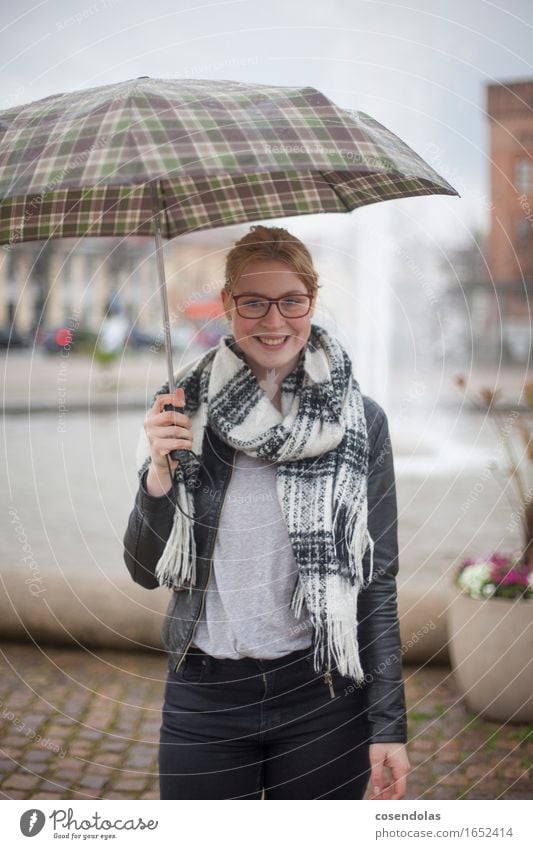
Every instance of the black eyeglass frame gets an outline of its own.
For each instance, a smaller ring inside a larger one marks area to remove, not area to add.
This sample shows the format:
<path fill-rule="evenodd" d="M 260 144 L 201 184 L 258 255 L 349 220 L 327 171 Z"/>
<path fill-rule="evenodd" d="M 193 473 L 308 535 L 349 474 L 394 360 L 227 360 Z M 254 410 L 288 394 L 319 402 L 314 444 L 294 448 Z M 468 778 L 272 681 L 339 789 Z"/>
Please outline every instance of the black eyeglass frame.
<path fill-rule="evenodd" d="M 231 296 L 235 304 L 236 311 L 239 316 L 247 320 L 253 317 L 241 314 L 239 307 L 239 301 L 244 298 L 249 299 L 253 297 L 257 300 L 267 302 L 268 306 L 265 312 L 261 315 L 252 316 L 255 318 L 264 318 L 268 313 L 273 303 L 276 304 L 279 312 L 284 318 L 302 318 L 309 314 L 312 305 L 313 297 L 307 293 L 299 292 L 291 294 L 308 299 L 308 306 L 306 311 L 300 315 L 285 315 L 280 306 L 280 302 L 284 300 L 290 299 L 291 295 L 287 294 L 279 298 L 271 298 L 264 296 L 257 296 L 245 293 Z"/>

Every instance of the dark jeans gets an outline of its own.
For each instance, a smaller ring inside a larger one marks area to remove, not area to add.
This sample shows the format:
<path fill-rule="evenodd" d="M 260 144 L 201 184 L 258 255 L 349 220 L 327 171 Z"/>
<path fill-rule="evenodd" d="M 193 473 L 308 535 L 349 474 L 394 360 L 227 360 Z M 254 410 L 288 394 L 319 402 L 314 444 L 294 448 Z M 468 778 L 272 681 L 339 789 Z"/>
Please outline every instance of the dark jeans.
<path fill-rule="evenodd" d="M 297 651 L 276 659 L 264 660 L 245 658 L 240 660 L 216 659 L 195 648 L 189 652 L 176 675 L 170 657 L 160 733 L 159 762 L 161 799 L 260 799 L 264 790 L 264 799 L 363 799 L 370 775 L 368 730 L 365 713 L 365 691 L 332 669 L 333 698 L 324 677 L 313 670 L 311 648 Z"/>

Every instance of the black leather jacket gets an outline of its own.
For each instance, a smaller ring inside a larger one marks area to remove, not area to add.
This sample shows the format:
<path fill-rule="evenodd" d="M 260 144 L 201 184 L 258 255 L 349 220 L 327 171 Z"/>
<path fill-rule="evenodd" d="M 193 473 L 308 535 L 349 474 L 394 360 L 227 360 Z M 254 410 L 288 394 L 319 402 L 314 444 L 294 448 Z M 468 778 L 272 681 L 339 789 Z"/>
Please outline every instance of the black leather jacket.
<path fill-rule="evenodd" d="M 402 656 L 397 609 L 396 577 L 398 570 L 397 513 L 394 467 L 386 413 L 373 399 L 363 396 L 369 443 L 368 510 L 368 528 L 374 543 L 373 580 L 358 596 L 358 640 L 367 696 L 370 742 L 407 741 L 405 697 L 402 675 Z M 177 669 L 182 664 L 202 612 L 205 592 L 209 579 L 218 523 L 225 494 L 232 472 L 234 449 L 220 441 L 209 427 L 205 431 L 203 458 L 212 480 L 203 471 L 195 495 L 195 515 L 203 518 L 195 522 L 194 531 L 197 554 L 195 586 L 172 591 L 161 634 L 162 644 L 170 654 Z M 124 537 L 124 560 L 133 580 L 149 590 L 160 586 L 155 576 L 155 569 L 171 531 L 175 505 L 172 490 L 160 497 L 149 495 L 145 488 L 146 471 L 142 477 Z M 367 550 L 363 563 L 365 576 L 369 573 L 369 554 Z"/>

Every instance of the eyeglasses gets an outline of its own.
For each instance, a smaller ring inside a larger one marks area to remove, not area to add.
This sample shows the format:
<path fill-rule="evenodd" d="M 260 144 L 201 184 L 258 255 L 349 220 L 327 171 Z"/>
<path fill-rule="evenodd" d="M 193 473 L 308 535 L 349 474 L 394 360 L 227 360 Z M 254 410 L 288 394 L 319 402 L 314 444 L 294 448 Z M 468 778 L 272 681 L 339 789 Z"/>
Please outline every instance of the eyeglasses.
<path fill-rule="evenodd" d="M 272 304 L 276 304 L 279 311 L 282 316 L 288 318 L 302 318 L 310 312 L 312 297 L 307 294 L 297 294 L 284 296 L 283 298 L 271 298 L 252 296 L 254 295 L 242 295 L 232 296 L 235 303 L 236 311 L 240 317 L 252 319 L 258 319 L 266 316 Z"/>

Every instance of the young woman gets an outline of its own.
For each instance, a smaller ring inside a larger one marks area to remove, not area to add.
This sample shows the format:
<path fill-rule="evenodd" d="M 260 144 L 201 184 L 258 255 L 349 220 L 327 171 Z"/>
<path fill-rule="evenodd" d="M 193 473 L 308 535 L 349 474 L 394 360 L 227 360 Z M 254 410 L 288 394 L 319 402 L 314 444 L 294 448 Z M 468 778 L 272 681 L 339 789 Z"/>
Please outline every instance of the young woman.
<path fill-rule="evenodd" d="M 229 251 L 221 302 L 231 330 L 218 345 L 177 373 L 175 393 L 166 385 L 159 390 L 145 420 L 138 458 L 140 483 L 124 540 L 125 561 L 134 581 L 149 589 L 165 585 L 173 590 L 160 637 L 169 657 L 160 735 L 159 766 L 161 799 L 362 799 L 370 781 L 369 799 L 403 799 L 409 762 L 406 753 L 406 718 L 396 594 L 398 559 L 395 481 L 386 414 L 376 402 L 361 393 L 348 356 L 338 341 L 313 321 L 318 287 L 317 273 L 305 244 L 282 228 L 256 226 Z M 178 461 L 169 456 L 176 448 L 188 451 Z M 164 410 L 171 403 L 185 411 Z"/>

